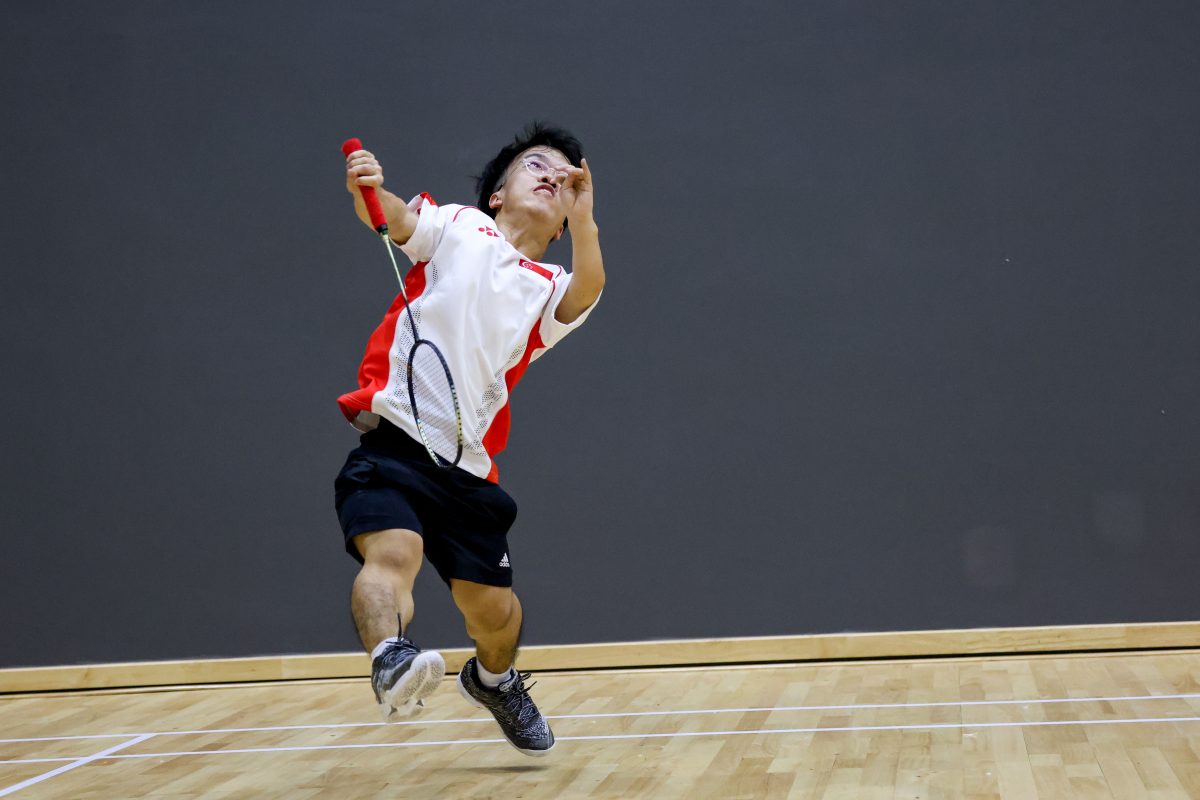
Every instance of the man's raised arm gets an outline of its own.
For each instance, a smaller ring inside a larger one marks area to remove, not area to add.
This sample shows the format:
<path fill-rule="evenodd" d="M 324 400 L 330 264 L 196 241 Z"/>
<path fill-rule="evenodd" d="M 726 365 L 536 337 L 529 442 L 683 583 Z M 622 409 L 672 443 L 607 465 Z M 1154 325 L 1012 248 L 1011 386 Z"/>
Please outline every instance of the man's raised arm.
<path fill-rule="evenodd" d="M 571 167 L 563 186 L 564 201 L 566 205 L 568 227 L 572 243 L 572 276 L 566 292 L 555 311 L 555 319 L 567 325 L 573 322 L 596 301 L 604 287 L 605 275 L 599 240 L 598 228 L 593 217 L 593 189 L 592 176 L 587 161 L 583 159 L 581 168 Z"/>
<path fill-rule="evenodd" d="M 365 203 L 358 188 L 368 186 L 375 188 L 381 205 L 388 222 L 388 237 L 397 244 L 401 245 L 408 241 L 416 227 L 418 217 L 401 198 L 382 188 L 384 178 L 381 165 L 369 151 L 357 150 L 349 154 L 346 161 L 347 189 L 354 197 L 356 214 L 364 223 L 373 229 Z"/>

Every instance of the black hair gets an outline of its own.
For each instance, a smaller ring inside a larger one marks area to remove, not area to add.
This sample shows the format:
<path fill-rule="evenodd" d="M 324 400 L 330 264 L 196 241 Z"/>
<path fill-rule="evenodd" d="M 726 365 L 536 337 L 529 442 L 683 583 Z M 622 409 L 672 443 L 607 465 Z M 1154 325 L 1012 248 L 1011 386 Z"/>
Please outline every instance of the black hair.
<path fill-rule="evenodd" d="M 482 174 L 476 178 L 477 207 L 494 219 L 498 210 L 489 207 L 489 199 L 496 189 L 499 182 L 516 157 L 530 148 L 541 146 L 553 148 L 565 155 L 570 163 L 577 167 L 581 166 L 582 154 L 582 146 L 576 137 L 564 129 L 549 125 L 540 121 L 535 121 L 529 125 L 495 156 L 485 167 Z"/>

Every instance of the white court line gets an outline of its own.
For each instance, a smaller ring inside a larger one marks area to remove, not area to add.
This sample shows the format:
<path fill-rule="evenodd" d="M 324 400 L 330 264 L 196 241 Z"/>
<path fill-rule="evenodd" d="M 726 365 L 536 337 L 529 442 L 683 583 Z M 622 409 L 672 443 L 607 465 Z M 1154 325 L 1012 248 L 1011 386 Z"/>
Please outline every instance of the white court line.
<path fill-rule="evenodd" d="M 1168 695 L 1030 699 L 878 704 L 858 704 L 701 709 L 550 715 L 544 715 L 551 720 L 585 719 L 764 712 L 828 711 L 867 709 L 893 709 L 1032 705 L 1099 702 L 1117 702 L 1200 699 L 1200 693 Z M 174 731 L 163 731 L 141 734 L 135 732 L 51 737 L 0 739 L 0 744 L 113 738 L 142 735 L 168 736 L 287 731 L 298 730 L 324 730 L 394 726 L 480 723 L 493 721 L 491 717 L 407 720 L 388 723 L 348 723 Z"/>
<path fill-rule="evenodd" d="M 111 738 L 122 738 L 139 735 L 142 735 L 135 732 L 125 733 L 82 735 L 52 737 L 40 737 L 9 739 L 0 739 L 0 744 L 10 743 L 46 742 L 53 741 L 83 740 Z"/>
<path fill-rule="evenodd" d="M 596 741 L 719 736 L 767 735 L 806 733 L 863 732 L 1030 727 L 1200 722 L 1200 717 L 1163 718 L 1129 719 L 970 723 L 937 723 L 905 725 L 853 726 L 714 731 L 593 735 L 556 737 L 556 741 Z M 110 760 L 220 755 L 388 748 L 444 746 L 505 743 L 504 738 L 468 739 L 442 741 L 401 742 L 227 749 L 217 750 L 162 752 L 106 756 Z M 99 754 L 86 760 L 90 761 L 104 756 Z M 120 747 L 135 743 L 130 742 Z"/>
<path fill-rule="evenodd" d="M 151 738 L 154 734 L 143 734 L 93 755 L 77 759 L 66 765 L 10 786 L 0 789 L 0 797 L 11 794 L 19 790 L 38 783 L 47 779 L 92 762 L 99 759 L 107 757 L 116 752 Z"/>

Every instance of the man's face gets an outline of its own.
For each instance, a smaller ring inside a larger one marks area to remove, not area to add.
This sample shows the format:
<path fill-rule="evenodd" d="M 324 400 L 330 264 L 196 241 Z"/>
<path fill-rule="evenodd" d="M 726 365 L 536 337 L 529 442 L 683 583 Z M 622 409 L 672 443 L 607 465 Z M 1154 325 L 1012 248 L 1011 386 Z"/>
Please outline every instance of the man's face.
<path fill-rule="evenodd" d="M 501 186 L 491 196 L 490 205 L 500 213 L 528 215 L 537 220 L 560 226 L 565 216 L 562 199 L 562 187 L 570 162 L 561 152 L 553 148 L 540 146 L 528 149 L 519 155 L 509 166 L 501 180 Z"/>

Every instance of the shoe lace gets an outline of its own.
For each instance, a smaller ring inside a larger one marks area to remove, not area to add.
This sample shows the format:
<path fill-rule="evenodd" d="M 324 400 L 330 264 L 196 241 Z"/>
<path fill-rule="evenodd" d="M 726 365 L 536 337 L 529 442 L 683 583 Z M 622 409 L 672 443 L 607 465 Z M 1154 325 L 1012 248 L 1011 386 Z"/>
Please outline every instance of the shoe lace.
<path fill-rule="evenodd" d="M 532 672 L 518 672 L 512 685 L 505 693 L 509 699 L 510 708 L 515 705 L 515 715 L 519 724 L 524 725 L 535 720 L 540 715 L 528 691 L 538 684 L 535 680 L 526 687 L 525 682 L 532 676 Z"/>
<path fill-rule="evenodd" d="M 389 667 L 398 664 L 419 650 L 411 640 L 403 639 L 389 648 L 385 651 L 383 661 Z"/>

